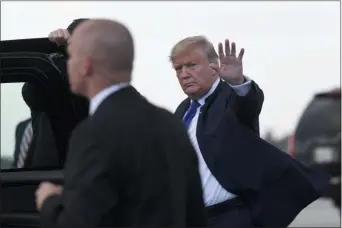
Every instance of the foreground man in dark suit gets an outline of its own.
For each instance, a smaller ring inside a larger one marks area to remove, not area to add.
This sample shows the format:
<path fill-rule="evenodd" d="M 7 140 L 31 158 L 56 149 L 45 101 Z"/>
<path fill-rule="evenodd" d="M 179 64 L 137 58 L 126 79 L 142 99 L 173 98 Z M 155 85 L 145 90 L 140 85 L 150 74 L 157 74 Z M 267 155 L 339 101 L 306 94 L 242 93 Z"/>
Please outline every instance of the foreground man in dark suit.
<path fill-rule="evenodd" d="M 130 85 L 134 54 L 133 40 L 128 29 L 118 22 L 106 20 L 90 20 L 77 27 L 68 42 L 68 69 L 72 91 L 90 99 L 90 116 L 75 129 L 71 139 L 65 170 L 65 182 L 63 188 L 49 183 L 42 183 L 36 193 L 37 209 L 41 212 L 42 226 L 48 228 L 61 227 L 65 228 L 105 226 L 163 227 L 168 226 L 180 227 L 205 225 L 205 216 L 197 158 L 183 125 L 170 113 L 152 105 L 145 99 Z"/>
<path fill-rule="evenodd" d="M 231 48 L 228 39 L 225 44 L 225 55 L 223 51 L 223 45 L 219 43 L 219 56 L 213 46 L 204 36 L 187 37 L 175 45 L 171 52 L 171 60 L 181 86 L 188 98 L 183 101 L 176 110 L 175 115 L 184 121 L 191 139 L 199 157 L 199 167 L 202 180 L 204 200 L 209 218 L 209 225 L 215 227 L 281 227 L 287 227 L 303 208 L 321 196 L 323 188 L 328 185 L 328 177 L 324 174 L 307 169 L 289 156 L 266 142 L 259 137 L 259 117 L 264 99 L 263 93 L 256 83 L 243 75 L 242 61 L 244 49 L 236 57 L 236 45 L 232 43 Z"/>

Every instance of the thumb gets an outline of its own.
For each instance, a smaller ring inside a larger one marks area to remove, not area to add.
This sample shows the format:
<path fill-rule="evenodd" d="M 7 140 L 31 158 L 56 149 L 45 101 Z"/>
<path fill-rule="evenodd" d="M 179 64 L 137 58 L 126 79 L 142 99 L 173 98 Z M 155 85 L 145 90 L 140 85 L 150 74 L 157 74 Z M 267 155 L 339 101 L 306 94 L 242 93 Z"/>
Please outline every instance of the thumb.
<path fill-rule="evenodd" d="M 66 29 L 64 29 L 62 30 L 63 34 L 63 38 L 66 40 L 68 40 L 70 38 L 70 34 L 68 30 Z"/>

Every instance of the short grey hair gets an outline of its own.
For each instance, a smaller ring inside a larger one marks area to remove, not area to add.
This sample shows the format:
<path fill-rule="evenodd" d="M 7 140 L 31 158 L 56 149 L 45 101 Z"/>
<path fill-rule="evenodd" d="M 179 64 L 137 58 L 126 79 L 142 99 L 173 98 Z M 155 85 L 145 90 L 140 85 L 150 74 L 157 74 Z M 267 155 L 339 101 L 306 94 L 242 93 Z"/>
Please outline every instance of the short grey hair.
<path fill-rule="evenodd" d="M 204 36 L 190 36 L 192 37 L 187 37 L 175 44 L 171 50 L 170 59 L 171 63 L 178 54 L 191 46 L 197 46 L 203 48 L 203 50 L 207 57 L 209 61 L 209 62 L 218 63 L 218 55 L 212 43 Z"/>

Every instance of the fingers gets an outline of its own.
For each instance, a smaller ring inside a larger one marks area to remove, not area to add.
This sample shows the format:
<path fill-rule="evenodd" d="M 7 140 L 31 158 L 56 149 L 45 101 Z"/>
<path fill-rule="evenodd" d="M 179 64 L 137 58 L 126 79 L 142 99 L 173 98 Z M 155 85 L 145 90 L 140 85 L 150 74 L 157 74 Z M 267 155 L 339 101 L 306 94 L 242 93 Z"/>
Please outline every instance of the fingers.
<path fill-rule="evenodd" d="M 59 29 L 50 33 L 48 37 L 50 41 L 55 43 L 59 45 L 61 45 L 66 44 L 68 39 L 69 39 L 70 35 L 67 29 Z"/>
<path fill-rule="evenodd" d="M 220 42 L 218 46 L 218 50 L 219 58 L 221 59 L 225 57 L 226 56 L 231 56 L 236 57 L 236 43 L 234 42 L 232 42 L 230 46 L 230 42 L 227 38 L 225 41 L 225 54 L 223 51 L 223 46 L 221 42 Z M 246 49 L 242 48 L 239 53 L 238 58 L 238 59 L 242 60 L 245 50 Z"/>
<path fill-rule="evenodd" d="M 52 42 L 54 42 L 54 36 L 52 31 L 48 36 L 48 39 Z"/>
<path fill-rule="evenodd" d="M 59 31 L 61 29 L 59 29 L 57 30 L 56 30 L 50 33 L 48 37 L 51 42 L 55 42 L 58 38 Z"/>
<path fill-rule="evenodd" d="M 236 46 L 235 42 L 232 42 L 232 46 L 230 55 L 236 57 Z"/>
<path fill-rule="evenodd" d="M 223 46 L 221 42 L 218 44 L 218 49 L 219 59 L 223 59 L 225 56 L 223 52 Z"/>
<path fill-rule="evenodd" d="M 228 39 L 226 39 L 225 42 L 225 52 L 226 56 L 227 56 L 231 55 L 230 44 Z"/>
<path fill-rule="evenodd" d="M 238 54 L 238 59 L 241 60 L 243 59 L 243 57 L 245 50 L 243 47 L 240 51 L 239 56 Z"/>
<path fill-rule="evenodd" d="M 63 34 L 63 39 L 64 37 L 67 41 L 69 39 L 70 35 L 67 29 L 64 29 L 62 30 Z"/>

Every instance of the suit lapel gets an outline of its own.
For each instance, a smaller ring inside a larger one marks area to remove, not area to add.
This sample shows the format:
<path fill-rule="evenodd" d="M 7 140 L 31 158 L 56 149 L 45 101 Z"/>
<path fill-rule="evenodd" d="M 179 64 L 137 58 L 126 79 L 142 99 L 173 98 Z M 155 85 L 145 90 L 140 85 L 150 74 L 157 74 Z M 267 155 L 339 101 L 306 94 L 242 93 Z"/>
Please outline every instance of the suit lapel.
<path fill-rule="evenodd" d="M 186 98 L 178 107 L 175 112 L 174 115 L 181 120 L 183 119 L 184 115 L 190 104 L 190 99 L 188 98 Z"/>
<path fill-rule="evenodd" d="M 224 87 L 227 86 L 225 82 L 221 80 L 219 84 L 213 93 L 205 99 L 205 103 L 201 109 L 201 113 L 202 112 L 208 111 L 211 105 L 219 95 L 220 93 L 224 91 Z"/>
<path fill-rule="evenodd" d="M 228 104 L 232 94 L 228 87 L 230 86 L 221 80 L 215 91 L 211 95 L 206 98 L 205 103 L 201 108 L 201 113 L 200 113 L 197 125 L 197 137 L 198 141 L 203 157 L 208 165 L 209 169 L 213 167 L 217 158 L 220 154 L 220 149 L 216 147 L 220 144 L 213 143 L 213 138 L 222 127 L 222 123 L 223 124 L 229 123 L 233 119 L 224 119 L 227 111 Z M 226 120 L 226 123 L 222 122 L 222 120 Z"/>

